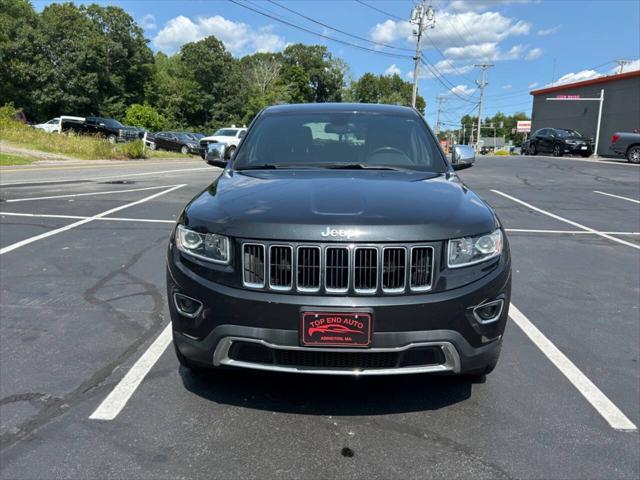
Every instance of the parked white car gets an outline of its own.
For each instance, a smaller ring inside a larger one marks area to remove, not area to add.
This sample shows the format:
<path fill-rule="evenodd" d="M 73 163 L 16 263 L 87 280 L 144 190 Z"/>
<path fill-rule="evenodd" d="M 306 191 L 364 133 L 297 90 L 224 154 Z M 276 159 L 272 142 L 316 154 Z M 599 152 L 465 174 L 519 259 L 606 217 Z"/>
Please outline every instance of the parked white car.
<path fill-rule="evenodd" d="M 200 140 L 200 145 L 203 149 L 203 159 L 206 152 L 208 144 L 213 143 L 226 143 L 228 147 L 227 152 L 227 156 L 230 158 L 242 139 L 246 135 L 247 129 L 246 127 L 239 127 L 231 126 L 233 127 L 224 128 L 217 130 L 212 136 L 205 137 Z"/>
<path fill-rule="evenodd" d="M 45 123 L 33 125 L 34 128 L 42 129 L 48 133 L 61 133 L 61 126 L 63 121 L 68 120 L 79 122 L 83 122 L 85 119 L 84 117 L 68 116 L 63 116 L 59 117 L 56 117 L 52 119 Z"/>

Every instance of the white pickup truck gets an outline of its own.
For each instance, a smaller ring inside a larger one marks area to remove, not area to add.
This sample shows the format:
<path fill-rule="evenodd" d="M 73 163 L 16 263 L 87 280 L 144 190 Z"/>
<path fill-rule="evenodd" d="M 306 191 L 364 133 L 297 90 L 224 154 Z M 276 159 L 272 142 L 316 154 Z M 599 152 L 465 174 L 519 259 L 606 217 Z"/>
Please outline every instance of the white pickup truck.
<path fill-rule="evenodd" d="M 85 117 L 67 116 L 62 116 L 60 117 L 56 117 L 44 123 L 33 125 L 34 128 L 40 129 L 45 131 L 48 133 L 61 133 L 62 125 L 62 121 L 68 120 L 78 122 L 85 122 Z"/>
<path fill-rule="evenodd" d="M 200 139 L 203 160 L 205 157 L 207 146 L 211 143 L 224 143 L 228 144 L 227 155 L 230 158 L 233 153 L 242 139 L 246 135 L 247 129 L 246 127 L 240 127 L 230 126 L 232 127 L 223 128 L 216 131 L 213 135 Z"/>

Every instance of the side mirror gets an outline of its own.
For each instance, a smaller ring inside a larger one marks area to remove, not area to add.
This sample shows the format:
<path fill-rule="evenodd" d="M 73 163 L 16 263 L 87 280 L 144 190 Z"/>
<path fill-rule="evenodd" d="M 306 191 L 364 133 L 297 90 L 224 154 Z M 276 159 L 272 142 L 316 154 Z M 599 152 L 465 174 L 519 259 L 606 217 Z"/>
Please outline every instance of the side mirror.
<path fill-rule="evenodd" d="M 475 152 L 470 145 L 454 145 L 452 152 L 452 168 L 456 171 L 471 167 L 475 161 Z"/>
<path fill-rule="evenodd" d="M 205 156 L 205 160 L 209 165 L 216 166 L 224 169 L 227 165 L 227 153 L 228 147 L 225 142 L 217 142 L 215 143 L 209 143 L 206 148 Z"/>

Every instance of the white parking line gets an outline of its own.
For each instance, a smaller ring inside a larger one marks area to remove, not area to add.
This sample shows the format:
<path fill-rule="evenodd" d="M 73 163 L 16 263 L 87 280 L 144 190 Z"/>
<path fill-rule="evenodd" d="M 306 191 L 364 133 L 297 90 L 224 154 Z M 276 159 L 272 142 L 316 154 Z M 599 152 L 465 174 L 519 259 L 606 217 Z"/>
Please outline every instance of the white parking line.
<path fill-rule="evenodd" d="M 0 255 L 10 252 L 19 248 L 37 241 L 77 227 L 119 211 L 133 206 L 138 205 L 185 186 L 187 184 L 180 184 L 182 185 L 177 185 L 134 202 L 129 203 L 125 205 L 108 210 L 94 216 L 83 219 L 73 223 L 26 239 L 12 244 L 0 249 Z"/>
<path fill-rule="evenodd" d="M 558 230 L 536 229 L 505 229 L 506 232 L 511 233 L 536 233 L 551 234 L 592 235 L 597 235 L 597 233 L 595 232 L 580 230 Z M 599 232 L 602 233 L 612 235 L 640 235 L 640 232 L 623 232 L 617 231 L 615 232 L 609 231 L 605 232 Z"/>
<path fill-rule="evenodd" d="M 612 194 L 600 191 L 594 191 L 594 193 L 595 193 L 615 198 L 627 201 L 638 204 L 640 204 L 640 201 L 630 198 L 622 196 Z"/>
<path fill-rule="evenodd" d="M 608 234 L 583 225 L 581 224 L 539 208 L 498 190 L 493 189 L 490 191 L 509 199 L 526 207 L 555 219 L 592 233 L 612 241 L 635 249 L 640 250 L 640 245 L 635 244 L 612 236 Z"/>
<path fill-rule="evenodd" d="M 221 169 L 209 166 L 207 167 L 202 167 L 168 170 L 138 173 L 114 175 L 96 177 L 92 176 L 84 178 L 81 177 L 77 178 L 68 178 L 48 180 L 38 181 L 32 181 L 26 180 L 18 182 L 0 183 L 0 187 L 25 184 L 33 185 L 38 184 L 61 183 L 70 182 L 103 180 L 107 179 L 124 178 L 147 176 L 166 174 L 171 174 L 187 172 L 200 171 L 208 170 L 214 172 L 215 172 Z"/>
<path fill-rule="evenodd" d="M 36 214 L 12 212 L 0 212 L 0 216 L 15 216 L 20 217 L 43 218 L 72 219 L 90 219 L 94 217 L 81 216 L 46 214 Z M 160 223 L 175 224 L 175 220 L 152 219 L 134 218 L 112 217 L 103 217 L 99 218 L 95 218 L 96 221 L 112 221 L 129 222 L 152 223 Z"/>
<path fill-rule="evenodd" d="M 119 414 L 142 381 L 166 349 L 170 343 L 172 338 L 171 331 L 171 325 L 169 323 L 161 333 L 145 352 L 135 363 L 122 379 L 92 414 L 89 418 L 96 420 L 112 420 Z"/>
<path fill-rule="evenodd" d="M 625 431 L 635 431 L 637 428 L 611 400 L 577 368 L 575 364 L 567 357 L 512 303 L 509 312 L 510 317 L 530 339 L 575 387 L 609 424 L 613 429 Z"/>
<path fill-rule="evenodd" d="M 163 185 L 161 186 L 156 186 L 140 188 L 115 190 L 108 191 L 92 192 L 50 196 L 36 197 L 32 197 L 13 199 L 6 199 L 4 203 L 10 203 L 30 201 L 43 200 L 66 198 L 72 198 L 85 196 L 106 195 L 122 193 L 137 192 L 141 191 L 156 190 L 170 187 L 173 185 Z"/>

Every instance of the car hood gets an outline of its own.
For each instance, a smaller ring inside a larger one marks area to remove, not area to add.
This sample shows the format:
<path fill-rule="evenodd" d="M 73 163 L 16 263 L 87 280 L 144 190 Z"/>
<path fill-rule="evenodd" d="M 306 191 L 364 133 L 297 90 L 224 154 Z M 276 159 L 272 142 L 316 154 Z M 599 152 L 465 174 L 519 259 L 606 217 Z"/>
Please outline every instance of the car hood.
<path fill-rule="evenodd" d="M 497 222 L 495 215 L 485 202 L 460 182 L 457 177 L 419 172 L 373 171 L 264 170 L 243 172 L 226 170 L 222 175 L 188 204 L 181 215 L 180 222 L 199 231 L 213 232 L 243 238 L 301 241 L 414 241 L 439 240 L 489 232 L 496 228 Z M 321 235 L 328 230 L 338 230 L 335 235 Z"/>
<path fill-rule="evenodd" d="M 209 137 L 204 137 L 200 139 L 200 141 L 217 142 L 224 142 L 229 141 L 235 139 L 235 137 L 223 136 L 207 136 Z"/>

